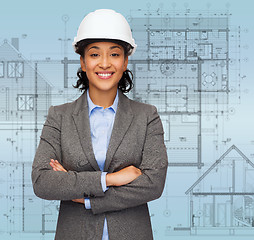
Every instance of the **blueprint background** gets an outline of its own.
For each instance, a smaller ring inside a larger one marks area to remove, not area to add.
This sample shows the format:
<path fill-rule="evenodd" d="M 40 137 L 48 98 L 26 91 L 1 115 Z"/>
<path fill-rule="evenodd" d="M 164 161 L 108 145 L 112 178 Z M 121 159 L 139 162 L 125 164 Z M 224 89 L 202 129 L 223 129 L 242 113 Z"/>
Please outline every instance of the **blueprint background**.
<path fill-rule="evenodd" d="M 188 214 L 185 209 L 188 204 L 188 200 L 183 192 L 176 189 L 188 189 L 206 169 L 227 150 L 230 145 L 218 144 L 219 148 L 210 155 L 214 140 L 231 138 L 231 142 L 240 149 L 254 162 L 254 153 L 253 149 L 254 141 L 253 135 L 254 131 L 253 123 L 254 118 L 253 105 L 254 100 L 253 47 L 254 31 L 253 20 L 253 10 L 254 4 L 251 0 L 235 1 L 210 1 L 204 2 L 195 0 L 189 1 L 138 1 L 130 0 L 126 2 L 97 0 L 96 2 L 86 1 L 77 1 L 71 3 L 67 1 L 51 1 L 47 0 L 38 2 L 34 1 L 3 1 L 0 6 L 0 46 L 4 39 L 9 40 L 14 37 L 19 38 L 19 50 L 25 58 L 32 61 L 43 59 L 49 56 L 53 59 L 63 59 L 63 43 L 57 39 L 64 37 L 64 24 L 61 17 L 68 13 L 69 19 L 67 26 L 67 37 L 72 39 L 68 43 L 68 58 L 77 60 L 79 56 L 72 52 L 71 42 L 83 17 L 89 12 L 99 8 L 111 8 L 127 16 L 131 15 L 132 11 L 139 9 L 144 10 L 151 9 L 155 10 L 160 8 L 172 10 L 173 6 L 182 13 L 187 9 L 198 12 L 231 12 L 230 26 L 241 26 L 241 63 L 240 68 L 241 76 L 247 76 L 241 79 L 240 85 L 235 94 L 230 96 L 230 106 L 234 108 L 234 113 L 228 117 L 227 121 L 222 118 L 218 132 L 219 137 L 213 138 L 208 138 L 207 143 L 203 145 L 204 153 L 205 165 L 201 172 L 197 172 L 195 168 L 169 168 L 165 193 L 160 199 L 149 203 L 155 239 L 173 239 L 177 240 L 194 239 L 214 239 L 215 234 L 217 239 L 252 239 L 254 235 L 248 236 L 232 236 L 222 235 L 213 231 L 197 236 L 191 236 L 185 233 L 167 233 L 167 226 L 175 226 L 179 221 L 188 226 Z M 0 221 L 5 222 L 0 227 L 0 239 L 53 239 L 53 233 L 41 234 L 36 222 L 28 221 L 29 231 L 22 231 L 21 220 L 16 222 L 19 227 L 13 228 L 3 215 L 9 210 L 10 206 L 8 197 L 14 193 L 8 190 L 10 185 L 19 186 L 18 180 L 22 178 L 18 171 L 18 177 L 13 176 L 13 182 L 9 183 L 12 178 L 4 179 L 8 176 L 3 174 L 0 180 Z M 9 152 L 0 146 L 1 150 L 0 162 L 6 162 L 11 161 Z M 8 137 L 13 138 L 12 133 L 0 131 L 0 140 L 4 143 Z M 166 216 L 164 211 L 169 208 L 171 213 L 175 206 L 179 210 L 178 214 Z M 21 219 L 21 206 L 17 204 L 14 215 L 17 219 Z M 53 85 L 61 86 L 62 78 L 57 79 L 57 73 L 55 80 L 50 79 Z M 41 212 L 35 210 L 33 219 L 41 218 Z M 31 153 L 27 160 L 25 154 L 20 161 L 27 162 L 31 161 Z M 29 165 L 24 172 L 29 180 Z M 51 230 L 56 227 L 52 217 Z M 35 198 L 30 191 L 28 194 L 31 198 Z M 12 167 L 8 167 L 7 172 L 12 171 Z M 27 140 L 29 143 L 29 136 L 25 136 Z M 46 201 L 46 205 L 53 204 Z M 37 207 L 33 206 L 32 211 Z M 181 208 L 181 204 L 186 207 Z M 57 216 L 57 211 L 53 212 Z M 182 221 L 185 216 L 186 220 Z"/>

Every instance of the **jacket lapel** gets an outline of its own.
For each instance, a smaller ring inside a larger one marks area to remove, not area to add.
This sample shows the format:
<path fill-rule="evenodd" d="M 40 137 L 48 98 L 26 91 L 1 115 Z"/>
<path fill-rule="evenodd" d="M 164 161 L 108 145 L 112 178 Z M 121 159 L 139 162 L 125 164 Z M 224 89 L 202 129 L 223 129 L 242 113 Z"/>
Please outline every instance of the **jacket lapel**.
<path fill-rule="evenodd" d="M 107 152 L 106 157 L 104 168 L 104 171 L 107 171 L 111 161 L 118 147 L 121 143 L 124 136 L 128 129 L 131 124 L 133 117 L 133 115 L 129 100 L 122 92 L 121 90 L 118 91 L 119 95 L 119 100 L 116 114 L 114 123 L 110 140 Z"/>
<path fill-rule="evenodd" d="M 118 147 L 121 143 L 124 136 L 132 122 L 133 116 L 132 110 L 130 104 L 129 99 L 119 90 L 118 94 L 119 98 L 117 110 L 110 140 L 108 148 L 104 167 L 104 171 L 107 171 L 111 161 Z M 88 112 L 87 95 L 86 91 L 77 99 L 77 103 L 72 114 L 75 124 L 80 140 L 82 148 L 88 160 L 92 166 L 96 171 L 100 171 L 100 169 L 94 155 L 91 138 L 91 134 L 89 118 Z"/>
<path fill-rule="evenodd" d="M 86 91 L 77 99 L 77 103 L 74 110 L 73 114 L 72 114 L 78 134 L 80 139 L 81 145 L 86 156 L 88 160 L 92 166 L 96 171 L 100 171 L 100 169 L 95 158 L 92 145 L 91 139 L 91 135 L 89 117 L 88 112 L 87 95 Z"/>

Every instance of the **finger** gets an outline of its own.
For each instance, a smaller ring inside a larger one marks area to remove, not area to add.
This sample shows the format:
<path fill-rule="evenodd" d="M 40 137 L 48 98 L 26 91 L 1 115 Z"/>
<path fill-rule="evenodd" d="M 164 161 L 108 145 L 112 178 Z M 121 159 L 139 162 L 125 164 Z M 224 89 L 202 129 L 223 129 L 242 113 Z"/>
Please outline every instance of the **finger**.
<path fill-rule="evenodd" d="M 56 164 L 51 162 L 50 165 L 53 169 L 54 168 L 59 169 L 59 166 Z"/>
<path fill-rule="evenodd" d="M 62 167 L 62 165 L 56 160 L 54 160 L 54 165 L 58 167 Z"/>
<path fill-rule="evenodd" d="M 55 159 L 55 164 L 60 167 L 62 167 L 62 165 L 56 160 Z"/>
<path fill-rule="evenodd" d="M 49 165 L 53 167 L 55 164 L 55 160 L 53 159 L 51 159 L 49 164 L 51 164 Z"/>
<path fill-rule="evenodd" d="M 66 172 L 68 171 L 63 168 L 62 167 L 60 171 Z"/>
<path fill-rule="evenodd" d="M 84 204 L 84 199 L 74 199 L 71 201 Z"/>
<path fill-rule="evenodd" d="M 68 172 L 60 165 L 56 165 L 56 168 L 60 171 Z"/>
<path fill-rule="evenodd" d="M 65 171 L 66 173 L 66 171 L 62 165 L 58 163 L 57 165 L 56 163 L 56 167 L 61 171 Z"/>
<path fill-rule="evenodd" d="M 62 171 L 63 171 L 67 172 L 65 168 L 56 160 L 55 160 L 57 167 Z"/>
<path fill-rule="evenodd" d="M 55 166 L 55 164 L 51 162 L 50 161 L 50 165 L 53 169 Z"/>
<path fill-rule="evenodd" d="M 63 171 L 61 167 L 54 163 L 50 163 L 50 165 L 53 169 L 55 171 Z"/>
<path fill-rule="evenodd" d="M 57 160 L 51 159 L 50 165 L 53 169 L 55 171 L 62 171 L 67 172 L 63 167 Z"/>
<path fill-rule="evenodd" d="M 55 164 L 55 168 L 59 171 L 64 171 L 65 170 L 62 166 L 56 165 Z"/>

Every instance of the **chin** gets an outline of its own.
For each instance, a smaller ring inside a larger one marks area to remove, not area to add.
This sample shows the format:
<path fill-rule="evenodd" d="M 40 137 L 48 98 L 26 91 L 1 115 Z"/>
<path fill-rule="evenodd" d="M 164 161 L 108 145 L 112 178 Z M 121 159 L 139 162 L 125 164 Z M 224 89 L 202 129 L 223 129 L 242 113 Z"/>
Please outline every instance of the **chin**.
<path fill-rule="evenodd" d="M 110 91 L 117 90 L 117 85 L 116 87 L 114 86 L 101 86 L 97 88 L 99 91 L 106 92 Z"/>

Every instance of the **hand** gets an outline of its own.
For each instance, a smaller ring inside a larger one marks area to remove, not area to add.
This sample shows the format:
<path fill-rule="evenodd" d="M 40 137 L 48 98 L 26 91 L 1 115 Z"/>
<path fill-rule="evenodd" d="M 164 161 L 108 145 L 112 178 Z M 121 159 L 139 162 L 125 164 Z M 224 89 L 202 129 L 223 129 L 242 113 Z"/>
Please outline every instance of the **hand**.
<path fill-rule="evenodd" d="M 136 166 L 131 165 L 131 166 L 126 167 L 117 172 L 112 173 L 108 173 L 106 176 L 106 185 L 109 186 L 120 186 L 125 185 L 131 182 L 141 175 L 142 173 L 140 169 L 135 167 Z"/>
<path fill-rule="evenodd" d="M 62 171 L 66 172 L 68 171 L 63 168 L 63 167 L 57 160 L 51 159 L 50 165 L 53 169 L 55 171 Z"/>
<path fill-rule="evenodd" d="M 50 165 L 53 169 L 55 171 L 60 171 L 67 172 L 67 170 L 63 168 L 63 167 L 57 160 L 51 159 L 50 164 Z M 72 200 L 73 202 L 82 203 L 84 204 L 84 200 L 83 198 L 81 199 L 74 199 Z"/>
<path fill-rule="evenodd" d="M 82 199 L 74 199 L 71 201 L 84 204 L 84 198 L 80 198 Z"/>

